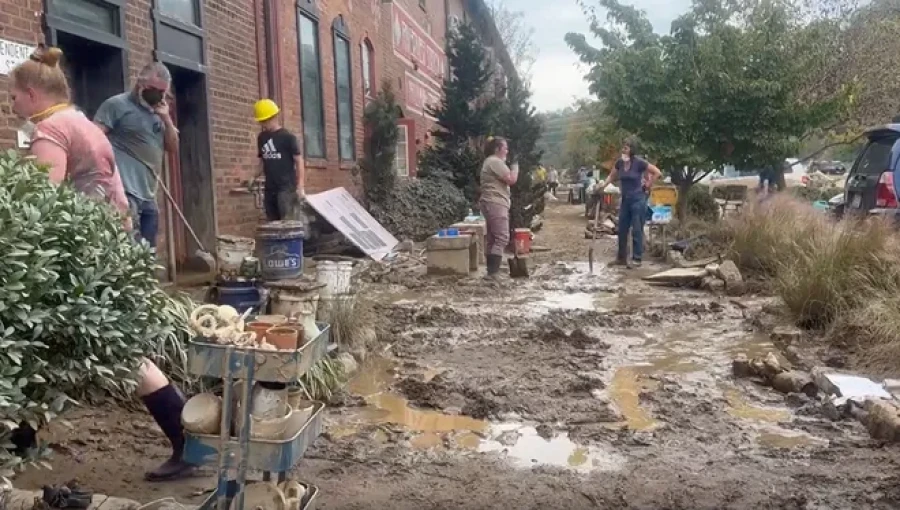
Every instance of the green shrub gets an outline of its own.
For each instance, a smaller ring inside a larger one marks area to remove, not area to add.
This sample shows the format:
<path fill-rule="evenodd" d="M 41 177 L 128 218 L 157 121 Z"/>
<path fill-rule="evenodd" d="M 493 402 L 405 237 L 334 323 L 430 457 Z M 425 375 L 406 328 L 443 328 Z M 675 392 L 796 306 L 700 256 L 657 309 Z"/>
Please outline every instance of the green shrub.
<path fill-rule="evenodd" d="M 439 179 L 416 179 L 400 182 L 395 186 L 385 204 L 372 204 L 369 211 L 385 228 L 399 238 L 420 241 L 434 234 L 439 230 L 463 219 L 469 206 L 469 202 L 461 191 L 447 181 Z"/>
<path fill-rule="evenodd" d="M 0 415 L 0 435 L 7 436 L 14 425 L 24 419 L 37 426 L 50 420 L 72 399 L 92 398 L 110 394 L 128 395 L 135 385 L 134 373 L 143 356 L 158 353 L 169 355 L 183 338 L 178 335 L 186 329 L 180 309 L 171 307 L 173 300 L 157 285 L 155 256 L 123 230 L 120 217 L 104 204 L 89 199 L 67 186 L 54 186 L 34 163 L 10 152 L 0 157 L 0 280 Z M 5 450 L 0 449 L 0 467 L 6 473 L 20 463 Z"/>
<path fill-rule="evenodd" d="M 716 221 L 719 219 L 720 209 L 708 186 L 700 184 L 696 184 L 689 189 L 685 205 L 689 216 L 701 219 L 707 221 Z"/>

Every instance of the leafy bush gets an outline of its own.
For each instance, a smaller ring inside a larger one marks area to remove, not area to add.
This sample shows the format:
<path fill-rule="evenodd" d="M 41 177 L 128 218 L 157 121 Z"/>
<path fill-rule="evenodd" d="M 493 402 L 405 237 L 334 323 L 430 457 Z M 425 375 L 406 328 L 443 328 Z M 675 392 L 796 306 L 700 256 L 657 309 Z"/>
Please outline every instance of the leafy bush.
<path fill-rule="evenodd" d="M 396 178 L 395 164 L 397 143 L 399 136 L 399 130 L 397 123 L 399 116 L 397 103 L 390 82 L 386 81 L 377 97 L 366 107 L 365 116 L 367 131 L 365 156 L 360 164 L 363 171 L 363 185 L 368 203 L 384 203 L 395 184 Z"/>
<path fill-rule="evenodd" d="M 435 179 L 417 179 L 397 183 L 385 204 L 372 204 L 370 212 L 390 232 L 402 239 L 423 240 L 434 234 L 440 229 L 463 219 L 469 206 L 469 202 L 459 190 L 447 181 Z"/>
<path fill-rule="evenodd" d="M 13 426 L 25 419 L 36 426 L 51 420 L 71 399 L 92 398 L 111 393 L 124 396 L 133 390 L 135 371 L 143 356 L 156 352 L 170 354 L 185 326 L 178 308 L 172 308 L 172 299 L 157 285 L 155 257 L 146 246 L 136 244 L 122 226 L 121 218 L 108 206 L 85 197 L 68 186 L 54 186 L 34 163 L 10 152 L 0 157 L 0 288 L 0 412 L 3 418 L 0 435 L 7 436 Z M 0 448 L 0 464 L 6 473 L 20 462 Z"/>
<path fill-rule="evenodd" d="M 718 205 L 710 191 L 709 187 L 701 184 L 695 184 L 689 189 L 686 200 L 686 205 L 688 216 L 698 218 L 707 221 L 717 221 L 719 218 L 720 210 Z"/>

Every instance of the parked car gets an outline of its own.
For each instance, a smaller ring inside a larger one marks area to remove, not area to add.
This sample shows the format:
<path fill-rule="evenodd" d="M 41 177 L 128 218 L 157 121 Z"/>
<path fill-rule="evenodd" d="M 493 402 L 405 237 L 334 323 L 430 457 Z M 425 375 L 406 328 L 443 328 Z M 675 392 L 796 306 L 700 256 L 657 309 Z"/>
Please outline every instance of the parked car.
<path fill-rule="evenodd" d="M 823 173 L 827 175 L 844 175 L 846 172 L 846 167 L 840 162 L 836 161 L 832 161 L 821 165 L 820 170 Z"/>
<path fill-rule="evenodd" d="M 898 211 L 898 195 L 895 185 L 895 173 L 900 165 L 900 124 L 889 124 L 869 129 L 864 133 L 868 141 L 851 168 L 846 181 L 844 197 L 845 210 L 846 214 L 885 214 L 896 215 Z"/>

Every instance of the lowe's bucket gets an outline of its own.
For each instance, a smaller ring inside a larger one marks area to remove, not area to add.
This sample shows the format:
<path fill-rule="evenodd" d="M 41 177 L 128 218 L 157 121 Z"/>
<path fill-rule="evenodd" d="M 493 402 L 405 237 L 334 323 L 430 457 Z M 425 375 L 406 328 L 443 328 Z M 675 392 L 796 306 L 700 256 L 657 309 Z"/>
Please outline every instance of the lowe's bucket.
<path fill-rule="evenodd" d="M 285 279 L 291 279 L 299 277 L 303 271 L 303 244 L 305 233 L 302 222 L 296 221 L 275 221 L 259 226 L 257 233 L 257 239 L 259 247 L 263 279 L 270 281 Z"/>

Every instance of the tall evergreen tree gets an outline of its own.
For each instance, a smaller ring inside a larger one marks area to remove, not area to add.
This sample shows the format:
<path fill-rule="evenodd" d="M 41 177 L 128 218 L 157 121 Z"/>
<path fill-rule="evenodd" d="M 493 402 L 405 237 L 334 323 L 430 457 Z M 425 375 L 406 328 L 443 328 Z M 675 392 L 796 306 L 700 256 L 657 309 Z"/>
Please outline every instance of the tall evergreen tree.
<path fill-rule="evenodd" d="M 419 165 L 421 177 L 447 180 L 462 191 L 470 202 L 474 204 L 479 183 L 479 173 L 483 156 L 478 149 L 484 137 L 491 133 L 498 108 L 497 100 L 486 95 L 492 76 L 489 57 L 477 37 L 475 30 L 469 24 L 461 24 L 449 37 L 448 58 L 450 73 L 443 86 L 443 97 L 440 104 L 429 109 L 429 114 L 437 118 L 437 127 L 431 132 L 434 142 L 422 152 Z"/>
<path fill-rule="evenodd" d="M 530 101 L 531 93 L 519 79 L 508 79 L 508 89 L 498 117 L 500 134 L 508 139 L 511 160 L 517 161 L 520 169 L 519 179 L 512 189 L 512 206 L 510 212 L 511 228 L 529 228 L 534 215 L 541 212 L 543 208 L 544 183 L 533 183 L 532 173 L 539 165 L 542 153 L 536 146 L 542 132 L 542 123 Z"/>

